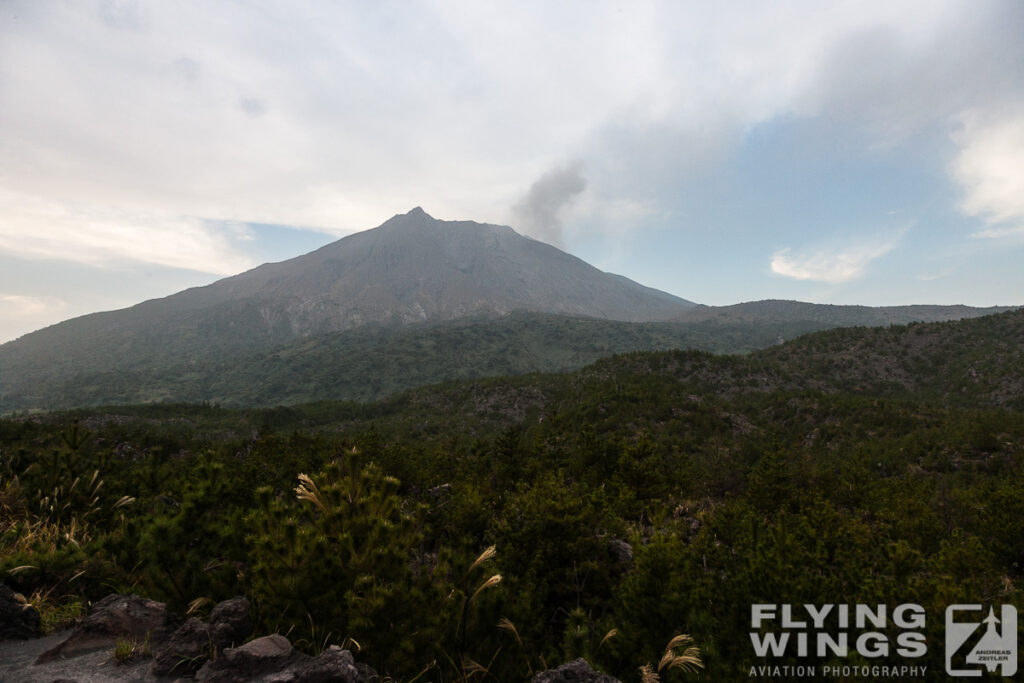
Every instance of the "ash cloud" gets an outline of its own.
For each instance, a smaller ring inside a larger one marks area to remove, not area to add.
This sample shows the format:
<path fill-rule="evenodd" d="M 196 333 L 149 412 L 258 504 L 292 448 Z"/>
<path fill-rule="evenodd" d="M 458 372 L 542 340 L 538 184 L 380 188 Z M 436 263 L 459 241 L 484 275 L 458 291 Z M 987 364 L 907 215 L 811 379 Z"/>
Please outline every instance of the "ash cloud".
<path fill-rule="evenodd" d="M 564 245 L 563 228 L 561 211 L 586 189 L 588 183 L 582 174 L 582 168 L 580 162 L 574 162 L 564 166 L 555 168 L 546 172 L 533 182 L 529 189 L 519 202 L 513 208 L 522 229 L 533 237 L 560 247 Z"/>

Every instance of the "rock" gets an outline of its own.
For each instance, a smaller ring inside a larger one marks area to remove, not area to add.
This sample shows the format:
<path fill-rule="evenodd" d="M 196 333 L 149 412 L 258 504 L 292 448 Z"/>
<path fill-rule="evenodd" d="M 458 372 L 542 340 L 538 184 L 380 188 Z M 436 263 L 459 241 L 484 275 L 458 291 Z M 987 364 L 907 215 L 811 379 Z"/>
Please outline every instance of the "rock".
<path fill-rule="evenodd" d="M 555 669 L 541 672 L 534 676 L 531 683 L 620 683 L 617 679 L 593 670 L 585 659 L 580 658 L 572 662 L 565 664 Z"/>
<path fill-rule="evenodd" d="M 209 661 L 196 673 L 196 680 L 200 683 L 247 683 L 251 681 L 259 681 L 263 683 L 370 683 L 379 679 L 376 674 L 369 666 L 356 664 L 350 651 L 332 645 L 316 658 L 295 651 L 287 639 L 280 635 L 270 635 L 252 641 L 242 647 L 225 649 L 218 659 Z"/>
<path fill-rule="evenodd" d="M 219 603 L 213 610 L 208 625 L 195 618 L 190 619 L 172 634 L 165 645 L 157 654 L 152 663 L 151 672 L 158 676 L 193 676 L 209 659 L 225 649 L 241 644 L 252 631 L 252 625 L 249 616 L 249 601 L 243 597 L 236 597 Z"/>
<path fill-rule="evenodd" d="M 253 626 L 249 616 L 250 602 L 244 597 L 239 596 L 219 603 L 212 611 L 209 620 L 209 630 L 215 646 L 220 650 L 240 644 L 251 634 Z"/>
<path fill-rule="evenodd" d="M 295 652 L 287 638 L 278 634 L 274 634 L 256 639 L 240 647 L 225 649 L 217 659 L 209 661 L 201 667 L 196 675 L 196 681 L 214 683 L 244 683 L 248 681 L 263 680 L 269 675 L 279 673 L 290 664 L 296 663 L 307 656 Z"/>
<path fill-rule="evenodd" d="M 362 673 L 355 663 L 351 652 L 336 646 L 331 646 L 319 656 L 301 661 L 276 674 L 270 676 L 265 679 L 267 683 L 364 683 L 365 679 Z"/>
<path fill-rule="evenodd" d="M 37 610 L 29 604 L 21 594 L 15 592 L 4 584 L 0 584 L 0 640 L 33 638 L 39 636 L 40 622 L 40 617 Z"/>
<path fill-rule="evenodd" d="M 213 653 L 213 644 L 209 627 L 199 619 L 191 618 L 172 634 L 166 644 L 156 655 L 150 669 L 153 674 L 159 676 L 171 675 L 192 677 Z"/>
<path fill-rule="evenodd" d="M 177 619 L 166 608 L 165 604 L 146 599 L 139 596 L 112 594 L 93 605 L 89 614 L 76 625 L 69 637 L 56 646 L 45 652 L 37 660 L 37 664 L 73 657 L 100 649 L 113 648 L 119 639 L 128 639 L 141 643 L 147 642 L 153 645 L 162 643 L 177 624 Z"/>

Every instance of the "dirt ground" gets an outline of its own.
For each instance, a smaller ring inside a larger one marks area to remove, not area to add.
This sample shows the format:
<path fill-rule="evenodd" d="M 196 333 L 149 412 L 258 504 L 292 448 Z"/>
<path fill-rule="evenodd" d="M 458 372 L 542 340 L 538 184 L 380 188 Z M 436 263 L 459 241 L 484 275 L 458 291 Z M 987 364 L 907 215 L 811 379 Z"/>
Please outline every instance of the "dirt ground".
<path fill-rule="evenodd" d="M 0 683 L 98 683 L 128 681 L 143 682 L 171 681 L 175 679 L 154 677 L 149 673 L 150 659 L 122 665 L 114 661 L 112 648 L 95 652 L 70 659 L 54 661 L 34 666 L 35 659 L 42 653 L 58 644 L 69 635 L 71 631 L 64 631 L 40 639 L 0 641 Z"/>

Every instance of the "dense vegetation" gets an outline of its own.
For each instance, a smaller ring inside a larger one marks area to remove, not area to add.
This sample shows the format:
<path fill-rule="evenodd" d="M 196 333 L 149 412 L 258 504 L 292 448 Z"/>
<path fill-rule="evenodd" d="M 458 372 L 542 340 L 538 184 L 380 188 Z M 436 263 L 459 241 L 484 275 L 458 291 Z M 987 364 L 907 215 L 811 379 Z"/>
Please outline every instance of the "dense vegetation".
<path fill-rule="evenodd" d="M 701 650 L 708 680 L 744 679 L 756 663 L 749 636 L 751 603 L 918 603 L 927 609 L 928 655 L 918 662 L 943 678 L 942 613 L 948 603 L 1023 603 L 1019 589 L 1024 563 L 1024 311 L 961 322 L 829 331 L 744 356 L 717 356 L 695 351 L 639 353 L 612 357 L 573 373 L 438 384 L 372 404 L 326 402 L 258 410 L 233 410 L 207 405 L 132 406 L 0 419 L 0 577 L 54 611 L 117 591 L 132 590 L 184 609 L 200 598 L 251 597 L 261 633 L 280 631 L 311 652 L 331 643 L 359 643 L 361 658 L 400 680 L 496 679 L 525 680 L 531 672 L 581 655 L 623 680 L 639 680 L 638 666 L 658 662 L 672 636 L 687 632 Z M 903 662 L 898 658 L 867 661 L 854 653 L 842 663 Z M 672 669 L 661 680 L 684 680 L 695 675 Z"/>
<path fill-rule="evenodd" d="M 414 388 L 444 381 L 576 370 L 612 354 L 681 348 L 720 353 L 743 353 L 765 348 L 807 333 L 849 325 L 886 325 L 895 322 L 977 316 L 988 310 L 963 307 L 918 306 L 879 308 L 810 305 L 797 302 L 764 301 L 727 307 L 695 307 L 674 323 L 631 323 L 549 314 L 525 313 L 403 326 L 375 325 L 297 339 L 280 331 L 271 335 L 252 323 L 262 318 L 253 310 L 231 308 L 216 316 L 184 315 L 173 335 L 162 320 L 142 304 L 135 315 L 142 316 L 136 328 L 110 330 L 103 324 L 109 313 L 80 318 L 0 346 L 0 415 L 19 410 L 50 410 L 114 404 L 176 402 L 209 402 L 231 407 L 290 405 L 322 400 L 374 401 Z"/>

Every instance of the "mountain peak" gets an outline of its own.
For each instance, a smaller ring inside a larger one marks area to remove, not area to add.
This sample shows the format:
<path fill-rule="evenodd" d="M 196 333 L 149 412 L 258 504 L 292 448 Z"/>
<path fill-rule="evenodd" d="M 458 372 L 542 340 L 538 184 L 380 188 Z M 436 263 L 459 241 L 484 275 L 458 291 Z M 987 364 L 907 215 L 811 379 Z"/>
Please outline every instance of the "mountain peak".
<path fill-rule="evenodd" d="M 424 211 L 422 207 L 418 206 L 403 214 L 396 214 L 379 227 L 399 227 L 404 229 L 415 228 L 441 222 L 434 218 Z"/>

